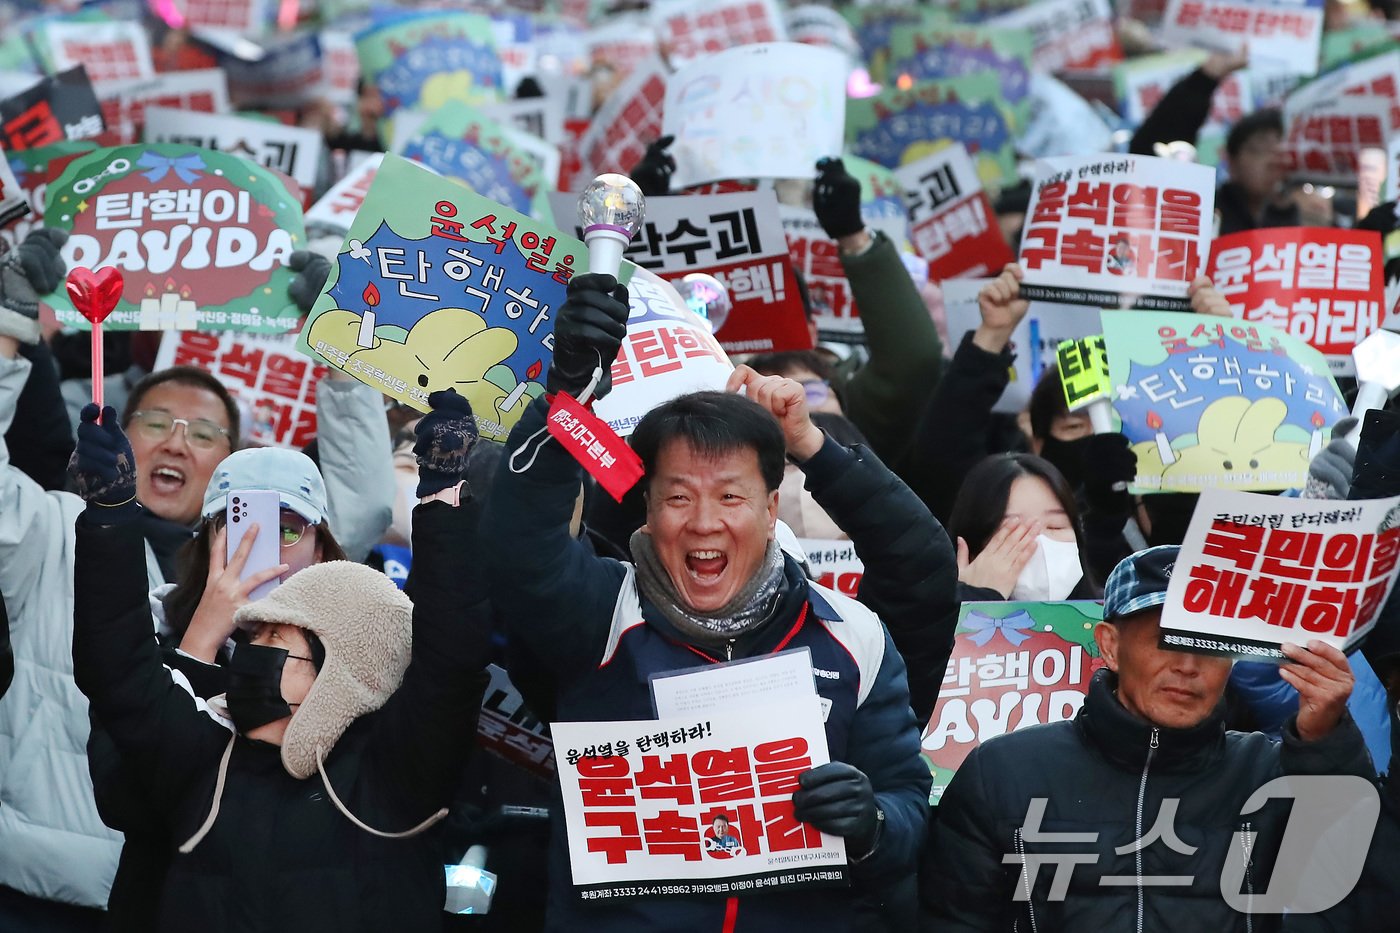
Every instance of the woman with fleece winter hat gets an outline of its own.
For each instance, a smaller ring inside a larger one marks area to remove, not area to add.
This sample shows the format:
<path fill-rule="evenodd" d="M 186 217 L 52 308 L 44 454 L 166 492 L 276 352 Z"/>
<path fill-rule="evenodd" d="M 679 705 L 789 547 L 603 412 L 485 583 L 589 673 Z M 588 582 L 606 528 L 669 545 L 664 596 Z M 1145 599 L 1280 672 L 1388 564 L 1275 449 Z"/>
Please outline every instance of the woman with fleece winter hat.
<path fill-rule="evenodd" d="M 463 545 L 475 531 L 477 507 L 461 480 L 476 431 L 467 402 L 449 392 L 433 394 L 434 412 L 420 423 L 421 498 L 414 522 L 415 563 L 406 598 L 386 577 L 360 565 L 335 560 L 302 569 L 266 598 L 238 609 L 234 619 L 246 634 L 229 659 L 229 692 L 208 705 L 199 702 L 160 665 L 146 596 L 127 442 L 109 408 L 97 424 L 95 406 L 84 410 L 73 472 L 88 506 L 76 524 L 74 656 L 76 681 L 117 745 L 126 765 L 168 803 L 166 827 L 178 851 L 161 892 L 156 931 L 436 931 L 441 929 L 444 878 L 438 833 L 429 829 L 445 815 L 469 751 L 484 686 L 489 632 L 461 625 L 456 607 L 483 584 Z"/>

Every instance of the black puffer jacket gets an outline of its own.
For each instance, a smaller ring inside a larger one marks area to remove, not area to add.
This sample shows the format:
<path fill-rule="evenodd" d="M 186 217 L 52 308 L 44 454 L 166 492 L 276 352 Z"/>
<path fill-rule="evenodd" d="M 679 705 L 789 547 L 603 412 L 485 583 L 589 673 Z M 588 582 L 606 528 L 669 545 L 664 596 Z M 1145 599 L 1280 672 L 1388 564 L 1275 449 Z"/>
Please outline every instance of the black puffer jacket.
<path fill-rule="evenodd" d="M 1223 870 L 1243 871 L 1246 885 L 1266 886 L 1288 814 L 1287 801 L 1277 800 L 1243 817 L 1242 806 L 1254 791 L 1281 774 L 1351 774 L 1375 780 L 1362 735 L 1348 715 L 1326 739 L 1303 743 L 1290 720 L 1279 745 L 1262 734 L 1226 732 L 1219 711 L 1198 726 L 1183 730 L 1158 728 L 1128 712 L 1116 699 L 1116 676 L 1105 669 L 1096 674 L 1084 707 L 1074 721 L 1034 727 L 995 738 L 971 753 L 943 795 L 921 882 L 925 929 L 940 931 L 1163 931 L 1263 931 L 1277 928 L 1278 916 L 1249 916 L 1229 908 L 1220 895 Z M 1091 856 L 1094 862 L 1056 868 L 1055 861 L 1044 861 L 1034 880 L 1031 902 L 1018 901 L 1021 864 L 1003 864 L 1003 857 L 1020 853 L 1031 856 L 1055 853 Z M 1027 811 L 1036 798 L 1048 800 L 1038 832 L 1095 834 L 1094 841 L 1038 841 Z M 1179 800 L 1171 826 L 1191 854 L 1184 854 L 1164 835 L 1152 842 L 1153 824 L 1165 824 L 1164 801 Z M 1067 897 L 1052 901 L 1049 890 L 1057 871 L 1071 872 Z M 1137 885 L 1137 877 L 1191 876 L 1188 885 Z M 1237 833 L 1259 833 L 1246 858 Z M 1146 836 L 1150 841 L 1135 855 L 1131 844 Z M 1127 878 L 1126 883 L 1100 885 L 1101 878 Z"/>
<path fill-rule="evenodd" d="M 167 803 L 167 842 L 173 849 L 194 835 L 218 801 L 213 827 L 189 855 L 175 855 L 166 878 L 155 929 L 163 933 L 200 929 L 209 933 L 425 931 L 441 931 L 444 882 L 441 834 L 437 829 L 405 839 L 382 839 L 357 827 L 331 801 L 319 777 L 299 781 L 286 772 L 277 747 L 239 737 L 233 740 L 224 780 L 217 780 L 231 733 L 194 702 L 161 665 L 147 600 L 139 524 L 95 525 L 86 513 L 77 522 L 74 628 L 74 676 L 122 754 L 122 763 Z M 467 510 L 433 502 L 414 511 L 415 564 L 409 587 L 414 600 L 412 657 L 402 683 L 381 709 L 357 718 L 335 743 L 324 763 L 329 782 L 349 812 L 373 828 L 395 832 L 408 829 L 450 802 L 474 735 L 485 679 L 489 632 L 462 622 L 458 610 L 477 578 L 462 542 L 470 527 Z"/>

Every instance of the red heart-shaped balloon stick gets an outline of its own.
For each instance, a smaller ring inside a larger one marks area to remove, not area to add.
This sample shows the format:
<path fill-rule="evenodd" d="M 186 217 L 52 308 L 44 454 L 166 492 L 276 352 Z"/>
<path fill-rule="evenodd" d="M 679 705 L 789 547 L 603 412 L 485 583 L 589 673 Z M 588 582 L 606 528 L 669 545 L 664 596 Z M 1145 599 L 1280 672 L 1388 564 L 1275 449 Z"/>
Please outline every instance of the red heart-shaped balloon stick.
<path fill-rule="evenodd" d="M 67 291 L 76 310 L 91 323 L 100 324 L 108 317 L 120 300 L 124 287 L 123 277 L 116 268 L 108 266 L 95 271 L 82 267 L 75 267 L 69 272 L 66 285 Z"/>

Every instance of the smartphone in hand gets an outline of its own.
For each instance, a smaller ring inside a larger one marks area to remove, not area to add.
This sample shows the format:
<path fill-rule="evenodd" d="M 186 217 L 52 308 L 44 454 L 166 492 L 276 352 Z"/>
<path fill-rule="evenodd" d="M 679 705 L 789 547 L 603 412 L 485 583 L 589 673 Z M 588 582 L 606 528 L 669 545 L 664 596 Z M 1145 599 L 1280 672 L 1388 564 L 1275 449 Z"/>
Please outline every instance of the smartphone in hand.
<path fill-rule="evenodd" d="M 226 560 L 231 561 L 243 539 L 253 525 L 258 525 L 258 531 L 239 579 L 245 579 L 257 573 L 280 565 L 280 495 L 274 491 L 250 490 L 232 490 L 228 495 L 226 508 L 227 546 Z M 250 593 L 250 600 L 257 600 L 267 595 L 281 583 L 275 578 L 259 586 Z"/>

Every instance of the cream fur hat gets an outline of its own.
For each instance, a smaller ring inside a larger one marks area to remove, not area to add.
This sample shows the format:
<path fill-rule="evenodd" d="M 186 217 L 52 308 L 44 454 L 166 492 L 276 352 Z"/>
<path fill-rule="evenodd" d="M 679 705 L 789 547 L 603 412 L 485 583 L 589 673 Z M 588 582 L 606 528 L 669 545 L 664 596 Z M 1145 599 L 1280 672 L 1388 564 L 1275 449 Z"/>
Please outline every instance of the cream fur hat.
<path fill-rule="evenodd" d="M 291 624 L 315 633 L 325 648 L 325 660 L 313 686 L 287 726 L 280 755 L 285 768 L 293 776 L 302 780 L 318 773 L 318 746 L 323 759 L 354 720 L 381 707 L 399 686 L 410 659 L 412 638 L 412 603 L 385 575 L 364 565 L 346 561 L 331 561 L 303 569 L 264 598 L 236 611 L 234 621 L 244 628 L 260 622 Z"/>

